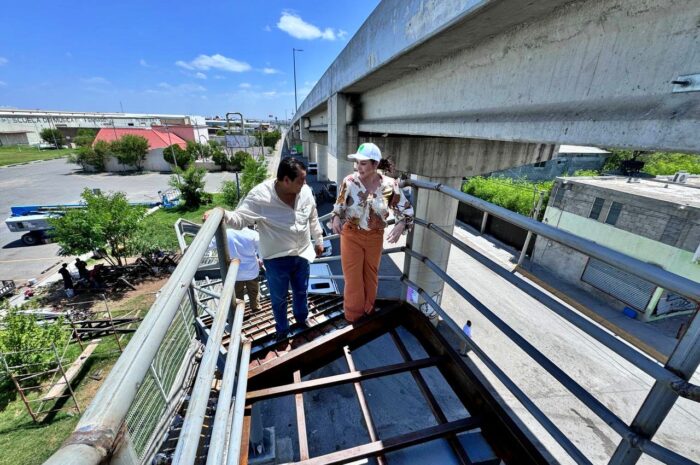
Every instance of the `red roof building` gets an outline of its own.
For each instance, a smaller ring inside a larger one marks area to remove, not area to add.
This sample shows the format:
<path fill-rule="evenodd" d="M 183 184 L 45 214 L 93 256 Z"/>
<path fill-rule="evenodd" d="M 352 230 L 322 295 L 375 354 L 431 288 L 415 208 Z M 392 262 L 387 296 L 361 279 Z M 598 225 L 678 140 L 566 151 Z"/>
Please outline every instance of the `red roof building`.
<path fill-rule="evenodd" d="M 173 144 L 178 144 L 183 150 L 186 146 L 186 141 L 174 133 L 160 128 L 101 128 L 97 134 L 93 143 L 101 141 L 111 142 L 125 135 L 134 135 L 141 136 L 147 139 L 151 150 L 168 147 Z"/>

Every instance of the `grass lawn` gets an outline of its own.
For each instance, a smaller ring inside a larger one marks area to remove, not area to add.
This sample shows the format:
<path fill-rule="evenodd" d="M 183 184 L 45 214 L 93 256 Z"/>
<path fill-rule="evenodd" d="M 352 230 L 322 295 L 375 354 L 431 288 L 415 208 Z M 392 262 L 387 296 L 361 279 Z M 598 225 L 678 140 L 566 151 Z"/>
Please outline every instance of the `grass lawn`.
<path fill-rule="evenodd" d="M 179 251 L 179 247 L 174 227 L 173 226 L 178 219 L 183 218 L 198 223 L 202 223 L 202 216 L 204 212 L 217 206 L 221 206 L 225 208 L 232 208 L 226 206 L 223 201 L 223 195 L 214 193 L 212 204 L 205 205 L 195 209 L 189 209 L 180 207 L 169 209 L 162 208 L 158 210 L 144 219 L 144 225 L 152 236 L 154 237 L 164 250 Z"/>
<path fill-rule="evenodd" d="M 4 376 L 4 373 L 0 373 L 0 452 L 0 465 L 38 465 L 42 463 L 56 451 L 74 429 L 80 417 L 73 408 L 73 401 L 69 398 L 63 401 L 63 410 L 37 424 L 33 422 L 20 398 L 14 388 Z M 119 356 L 117 342 L 113 336 L 106 336 L 86 362 L 81 372 L 72 384 L 82 412 L 87 407 Z M 154 294 L 140 294 L 136 291 L 135 296 L 110 304 L 114 316 L 137 313 L 143 316 L 155 300 Z M 77 343 L 72 343 L 66 355 L 67 360 L 74 360 L 81 351 Z M 31 393 L 29 399 L 38 399 L 39 393 Z M 121 341 L 122 346 L 126 345 L 128 337 L 124 336 Z M 49 410 L 57 407 L 48 406 L 43 408 Z M 97 304 L 96 310 L 100 310 L 101 304 Z M 35 407 L 39 404 L 33 403 Z"/>
<path fill-rule="evenodd" d="M 13 146 L 9 147 L 0 147 L 0 166 L 33 161 L 38 160 L 44 160 L 64 157 L 75 150 L 74 149 L 40 150 L 34 147 L 28 147 Z"/>

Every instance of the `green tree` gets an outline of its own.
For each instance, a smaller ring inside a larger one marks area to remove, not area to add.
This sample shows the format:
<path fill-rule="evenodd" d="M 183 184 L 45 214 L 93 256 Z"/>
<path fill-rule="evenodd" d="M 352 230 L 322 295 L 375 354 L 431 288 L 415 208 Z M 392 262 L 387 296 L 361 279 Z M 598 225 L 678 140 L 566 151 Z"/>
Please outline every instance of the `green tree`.
<path fill-rule="evenodd" d="M 169 185 L 176 188 L 180 191 L 185 208 L 196 208 L 210 200 L 210 196 L 205 193 L 204 188 L 204 178 L 208 172 L 204 169 L 191 165 L 185 170 L 175 168 L 176 174 L 170 177 Z"/>
<path fill-rule="evenodd" d="M 250 157 L 245 161 L 241 177 L 241 198 L 245 197 L 252 188 L 264 181 L 267 177 L 267 165 L 263 156 L 261 156 L 256 159 Z"/>
<path fill-rule="evenodd" d="M 90 189 L 85 189 L 82 194 L 84 208 L 68 209 L 63 216 L 48 220 L 53 228 L 52 237 L 62 247 L 62 253 L 66 255 L 77 255 L 97 250 L 102 251 L 109 262 L 120 266 L 125 264 L 125 258 L 131 254 L 130 240 L 137 231 L 140 223 L 145 214 L 144 207 L 130 206 L 123 191 L 110 194 L 94 193 Z"/>
<path fill-rule="evenodd" d="M 223 129 L 217 129 L 216 132 L 216 136 L 224 136 L 226 135 L 226 131 Z"/>
<path fill-rule="evenodd" d="M 82 128 L 78 130 L 76 135 L 73 139 L 73 142 L 79 147 L 87 147 L 92 145 L 97 134 L 97 130 L 93 129 Z"/>
<path fill-rule="evenodd" d="M 85 170 L 90 167 L 99 172 L 104 171 L 106 166 L 106 159 L 112 155 L 110 144 L 105 141 L 99 141 L 92 146 L 88 145 L 79 147 L 75 153 L 69 154 L 68 161 L 79 165 Z"/>
<path fill-rule="evenodd" d="M 260 144 L 262 138 L 262 142 L 265 147 L 274 147 L 279 139 L 281 138 L 281 133 L 278 129 L 273 131 L 259 131 L 255 132 L 256 144 Z"/>
<path fill-rule="evenodd" d="M 4 353 L 4 357 L 8 365 L 18 367 L 12 371 L 22 374 L 38 373 L 55 367 L 55 356 L 51 348 L 52 343 L 60 351 L 68 341 L 69 333 L 64 327 L 62 317 L 51 323 L 44 322 L 38 323 L 34 315 L 22 313 L 23 307 L 7 307 L 2 322 L 3 328 L 0 332 L 0 351 Z"/>
<path fill-rule="evenodd" d="M 194 158 L 188 151 L 183 149 L 177 144 L 174 144 L 163 149 L 163 157 L 165 161 L 171 164 L 176 164 L 177 168 L 184 169 L 191 164 Z"/>
<path fill-rule="evenodd" d="M 672 175 L 679 171 L 685 171 L 691 174 L 700 174 L 700 155 L 694 154 L 676 153 L 656 152 L 643 157 L 644 164 L 643 172 L 656 176 L 661 175 Z"/>
<path fill-rule="evenodd" d="M 250 153 L 243 151 L 237 151 L 231 158 L 229 164 L 232 171 L 243 171 L 246 161 L 253 159 L 252 155 Z"/>
<path fill-rule="evenodd" d="M 57 129 L 51 128 L 45 128 L 40 131 L 40 136 L 46 143 L 53 144 L 56 149 L 61 148 L 65 143 L 65 138 L 61 132 Z"/>
<path fill-rule="evenodd" d="M 121 164 L 134 167 L 136 170 L 141 171 L 145 160 L 149 150 L 148 140 L 144 137 L 130 134 L 126 134 L 119 139 L 112 142 L 111 147 L 117 159 Z"/>
<path fill-rule="evenodd" d="M 580 170 L 576 170 L 573 174 L 574 177 L 595 176 L 600 176 L 600 172 L 596 170 L 587 169 L 582 169 Z"/>
<path fill-rule="evenodd" d="M 220 166 L 222 170 L 226 170 L 229 163 L 229 159 L 225 151 L 221 145 L 217 141 L 211 140 L 209 142 L 209 153 L 212 160 L 215 163 Z"/>

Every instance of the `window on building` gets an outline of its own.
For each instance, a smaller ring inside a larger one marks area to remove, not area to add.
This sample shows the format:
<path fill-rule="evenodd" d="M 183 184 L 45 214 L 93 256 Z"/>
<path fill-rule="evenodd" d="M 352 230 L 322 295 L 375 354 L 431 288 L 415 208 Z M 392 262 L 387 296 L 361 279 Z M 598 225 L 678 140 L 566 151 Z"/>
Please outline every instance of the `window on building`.
<path fill-rule="evenodd" d="M 596 220 L 600 217 L 600 213 L 601 213 L 604 202 L 604 200 L 605 199 L 596 197 L 592 208 L 589 214 L 589 218 Z"/>
<path fill-rule="evenodd" d="M 605 223 L 613 225 L 617 223 L 623 205 L 621 203 L 613 201 L 609 210 L 606 218 Z"/>
<path fill-rule="evenodd" d="M 133 128 L 134 124 L 135 123 L 128 123 L 128 126 L 132 126 Z"/>
<path fill-rule="evenodd" d="M 538 162 L 534 163 L 534 167 L 537 168 L 541 168 L 545 167 L 546 163 L 546 161 L 541 161 L 543 162 Z"/>
<path fill-rule="evenodd" d="M 661 236 L 660 241 L 663 243 L 674 246 L 678 240 L 683 226 L 683 220 L 677 217 L 672 216 L 667 223 Z"/>

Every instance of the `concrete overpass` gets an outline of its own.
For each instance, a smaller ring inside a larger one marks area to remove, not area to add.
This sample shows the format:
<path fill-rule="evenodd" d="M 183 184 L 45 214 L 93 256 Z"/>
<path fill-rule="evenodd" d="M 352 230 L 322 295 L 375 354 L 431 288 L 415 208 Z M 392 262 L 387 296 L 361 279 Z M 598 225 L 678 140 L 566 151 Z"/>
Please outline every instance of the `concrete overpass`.
<path fill-rule="evenodd" d="M 288 142 L 303 143 L 305 153 L 319 165 L 319 178 L 336 181 L 352 171 L 352 165 L 345 157 L 363 141 L 377 142 L 386 156 L 393 158 L 400 171 L 456 187 L 463 177 L 550 159 L 558 143 L 653 150 L 700 152 L 700 124 L 700 48 L 698 44 L 700 5 L 696 0 L 537 0 L 385 0 L 380 3 L 308 95 L 293 118 Z M 418 202 L 418 215 L 449 229 L 453 226 L 457 206 L 423 193 Z M 423 254 L 447 258 L 447 247 L 426 243 L 418 230 L 413 243 Z M 441 283 L 424 283 L 427 288 L 441 289 Z"/>

